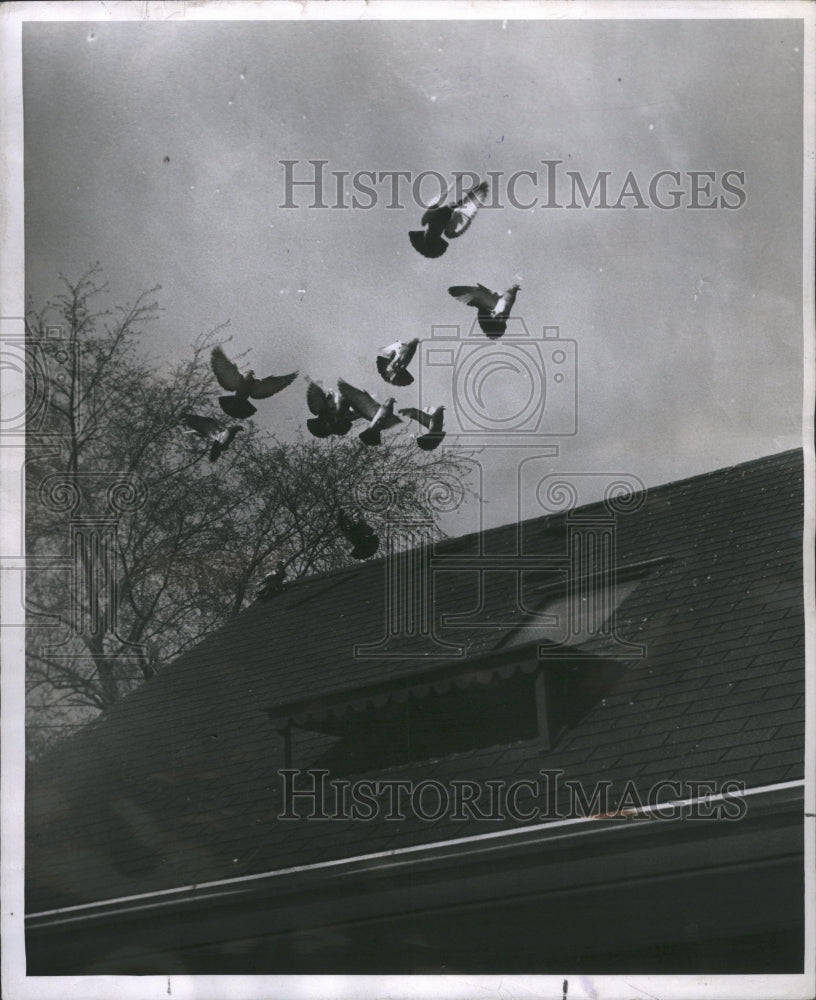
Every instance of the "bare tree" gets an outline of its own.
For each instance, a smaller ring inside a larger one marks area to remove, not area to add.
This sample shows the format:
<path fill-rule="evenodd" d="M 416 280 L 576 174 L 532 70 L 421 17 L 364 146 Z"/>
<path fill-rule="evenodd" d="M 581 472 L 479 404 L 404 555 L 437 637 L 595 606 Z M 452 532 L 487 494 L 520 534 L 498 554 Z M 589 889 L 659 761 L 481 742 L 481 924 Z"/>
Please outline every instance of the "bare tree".
<path fill-rule="evenodd" d="M 28 632 L 27 683 L 32 754 L 104 710 L 255 598 L 263 578 L 282 562 L 290 579 L 350 563 L 349 548 L 339 529 L 340 514 L 354 511 L 361 482 L 389 492 L 390 512 L 433 522 L 432 490 L 439 483 L 465 490 L 468 463 L 451 451 L 420 453 L 409 434 L 392 435 L 386 448 L 369 449 L 350 439 L 279 441 L 250 424 L 216 463 L 208 462 L 203 444 L 181 431 L 185 411 L 212 412 L 213 384 L 207 356 L 219 329 L 197 339 L 188 360 L 169 371 L 150 366 L 139 351 L 139 335 L 159 314 L 154 288 L 129 305 L 104 310 L 98 304 L 108 293 L 95 266 L 74 283 L 63 279 L 64 291 L 42 310 L 28 315 L 27 334 L 43 362 L 30 368 L 31 390 L 48 400 L 31 440 L 27 474 L 27 600 L 32 617 Z M 384 513 L 370 508 L 365 514 L 375 530 L 382 529 Z"/>

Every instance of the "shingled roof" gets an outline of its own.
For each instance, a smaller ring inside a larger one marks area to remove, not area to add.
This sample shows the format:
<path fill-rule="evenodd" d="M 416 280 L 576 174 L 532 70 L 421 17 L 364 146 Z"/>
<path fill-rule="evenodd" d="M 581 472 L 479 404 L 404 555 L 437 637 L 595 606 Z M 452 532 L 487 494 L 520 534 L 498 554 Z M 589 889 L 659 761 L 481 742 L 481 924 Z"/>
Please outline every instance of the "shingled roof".
<path fill-rule="evenodd" d="M 29 913 L 464 836 L 486 825 L 472 820 L 381 822 L 338 821 L 295 824 L 282 820 L 280 767 L 324 766 L 334 774 L 444 782 L 531 779 L 544 767 L 588 786 L 608 780 L 610 809 L 635 788 L 644 800 L 657 780 L 737 782 L 752 788 L 803 778 L 804 704 L 804 621 L 802 597 L 802 455 L 796 450 L 648 490 L 614 515 L 615 587 L 595 588 L 601 606 L 589 631 L 564 636 L 542 614 L 565 616 L 568 540 L 591 524 L 608 526 L 610 509 L 600 502 L 291 584 L 266 601 L 260 599 L 29 771 L 27 871 Z M 388 736 L 409 713 L 445 719 L 458 691 L 472 691 L 464 733 L 441 732 L 439 745 L 394 746 Z M 400 621 L 388 594 L 414 585 L 416 618 Z M 531 701 L 537 676 L 548 676 L 546 738 Z"/>

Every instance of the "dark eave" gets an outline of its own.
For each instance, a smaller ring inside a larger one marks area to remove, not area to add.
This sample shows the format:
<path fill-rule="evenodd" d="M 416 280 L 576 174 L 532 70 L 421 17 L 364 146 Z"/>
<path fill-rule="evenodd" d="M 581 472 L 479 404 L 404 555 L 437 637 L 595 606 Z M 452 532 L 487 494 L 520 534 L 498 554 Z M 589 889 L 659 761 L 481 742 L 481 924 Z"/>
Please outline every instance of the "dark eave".
<path fill-rule="evenodd" d="M 434 872 L 426 887 L 437 894 L 446 872 L 458 888 L 457 903 L 472 895 L 509 894 L 530 889 L 532 872 L 538 889 L 551 891 L 600 884 L 618 883 L 623 879 L 664 877 L 673 870 L 683 871 L 786 857 L 802 859 L 804 781 L 794 781 L 744 791 L 745 814 L 736 822 L 691 817 L 693 810 L 716 808 L 723 794 L 659 805 L 665 817 L 674 806 L 675 814 L 663 819 L 650 807 L 620 815 L 565 819 L 414 846 L 269 871 L 253 875 L 33 913 L 25 917 L 28 931 L 43 935 L 72 928 L 96 928 L 101 933 L 131 921 L 175 921 L 183 915 L 185 929 L 196 927 L 192 914 L 227 908 L 238 914 L 253 900 L 261 900 L 281 917 L 286 908 L 344 885 L 358 897 L 404 883 L 418 889 L 424 884 L 423 875 Z M 514 871 L 522 875 L 520 882 L 511 876 Z"/>

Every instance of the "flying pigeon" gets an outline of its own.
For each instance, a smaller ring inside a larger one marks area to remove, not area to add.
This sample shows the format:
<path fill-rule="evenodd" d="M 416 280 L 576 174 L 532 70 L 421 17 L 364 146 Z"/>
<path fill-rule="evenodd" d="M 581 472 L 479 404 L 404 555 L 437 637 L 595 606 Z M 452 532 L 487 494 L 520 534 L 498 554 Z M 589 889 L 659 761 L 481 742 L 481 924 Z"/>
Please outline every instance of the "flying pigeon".
<path fill-rule="evenodd" d="M 315 382 L 309 381 L 307 389 L 307 402 L 310 412 L 314 414 L 313 418 L 307 420 L 307 427 L 314 436 L 321 438 L 326 438 L 333 434 L 344 435 L 350 430 L 352 423 L 358 416 L 338 389 L 327 392 Z"/>
<path fill-rule="evenodd" d="M 360 433 L 359 438 L 366 446 L 379 445 L 381 441 L 381 431 L 402 422 L 400 417 L 396 416 L 393 412 L 395 400 L 392 396 L 383 405 L 365 391 L 355 388 L 341 379 L 337 381 L 341 396 L 359 416 L 363 417 L 369 421 L 368 427 Z"/>
<path fill-rule="evenodd" d="M 219 397 L 219 403 L 222 409 L 232 417 L 243 419 L 253 415 L 257 408 L 247 401 L 249 396 L 256 400 L 270 397 L 288 386 L 297 376 L 297 372 L 279 376 L 271 376 L 256 380 L 254 371 L 249 370 L 242 376 L 237 366 L 228 359 L 221 347 L 217 346 L 211 352 L 211 364 L 217 380 L 222 387 L 236 395 Z"/>
<path fill-rule="evenodd" d="M 493 338 L 501 337 L 506 329 L 506 323 L 520 287 L 517 283 L 500 295 L 479 284 L 475 286 L 451 286 L 448 290 L 450 295 L 467 305 L 476 307 L 478 311 L 477 318 L 480 326 L 487 336 Z"/>
<path fill-rule="evenodd" d="M 182 417 L 190 431 L 211 444 L 209 455 L 210 462 L 214 462 L 220 457 L 221 453 L 227 450 L 237 433 L 245 429 L 240 425 L 231 425 L 225 428 L 221 423 L 213 418 L 193 413 L 185 413 Z"/>
<path fill-rule="evenodd" d="M 378 371 L 384 380 L 394 385 L 405 386 L 412 384 L 414 380 L 413 376 L 407 371 L 407 367 L 413 358 L 419 343 L 419 337 L 406 342 L 398 341 L 379 350 L 376 362 Z"/>
<path fill-rule="evenodd" d="M 262 586 L 257 595 L 258 599 L 267 599 L 282 590 L 286 576 L 286 568 L 285 563 L 279 562 L 274 572 L 266 576 L 263 581 Z"/>
<path fill-rule="evenodd" d="M 445 406 L 441 405 L 436 407 L 426 407 L 423 411 L 412 407 L 400 409 L 401 414 L 417 421 L 429 430 L 425 433 L 416 436 L 416 440 L 419 447 L 428 451 L 436 449 L 444 438 L 446 433 L 443 429 L 443 423 Z"/>
<path fill-rule="evenodd" d="M 425 257 L 436 258 L 444 254 L 449 244 L 443 237 L 443 233 L 449 239 L 462 235 L 470 226 L 488 191 L 488 182 L 483 182 L 470 190 L 458 201 L 446 203 L 449 191 L 444 192 L 436 203 L 427 210 L 422 217 L 421 223 L 426 229 L 409 232 L 409 238 L 415 249 Z"/>
<path fill-rule="evenodd" d="M 352 520 L 341 510 L 338 516 L 338 524 L 343 535 L 353 546 L 350 555 L 357 560 L 363 560 L 369 558 L 375 554 L 379 547 L 379 538 L 372 528 L 362 519 Z"/>

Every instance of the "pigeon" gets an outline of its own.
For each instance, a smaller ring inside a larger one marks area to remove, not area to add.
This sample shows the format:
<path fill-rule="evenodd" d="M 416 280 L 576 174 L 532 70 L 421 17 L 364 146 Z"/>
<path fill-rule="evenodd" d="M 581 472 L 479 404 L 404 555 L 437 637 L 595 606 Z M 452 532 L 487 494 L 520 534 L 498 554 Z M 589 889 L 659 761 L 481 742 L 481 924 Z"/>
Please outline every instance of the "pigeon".
<path fill-rule="evenodd" d="M 279 562 L 275 571 L 264 578 L 261 588 L 257 595 L 258 599 L 264 600 L 269 598 L 283 589 L 284 583 L 286 576 L 286 566 L 284 562 Z"/>
<path fill-rule="evenodd" d="M 348 401 L 343 398 L 339 390 L 326 391 L 316 383 L 310 380 L 307 389 L 307 402 L 310 412 L 314 414 L 313 418 L 307 420 L 307 426 L 312 435 L 319 438 L 326 438 L 333 434 L 344 435 L 351 429 L 353 420 L 358 419 L 358 415 L 353 411 Z"/>
<path fill-rule="evenodd" d="M 341 510 L 338 516 L 338 525 L 344 536 L 353 546 L 350 555 L 357 560 L 363 560 L 371 557 L 378 551 L 380 539 L 364 519 L 352 520 Z"/>
<path fill-rule="evenodd" d="M 342 397 L 359 416 L 363 417 L 369 421 L 368 427 L 360 433 L 359 438 L 367 446 L 377 445 L 381 444 L 381 431 L 402 422 L 400 417 L 396 416 L 392 411 L 396 400 L 392 397 L 382 404 L 365 391 L 355 388 L 341 379 L 337 384 Z"/>
<path fill-rule="evenodd" d="M 451 286 L 448 290 L 450 295 L 469 306 L 474 306 L 478 311 L 477 318 L 481 328 L 489 338 L 500 338 L 506 330 L 506 323 L 520 287 L 517 283 L 500 295 L 480 284 L 474 286 Z"/>
<path fill-rule="evenodd" d="M 229 447 L 237 433 L 244 430 L 243 426 L 235 424 L 224 428 L 220 422 L 213 418 L 193 413 L 184 413 L 182 418 L 191 432 L 197 435 L 211 444 L 209 455 L 210 462 L 215 462 Z"/>
<path fill-rule="evenodd" d="M 279 376 L 271 376 L 261 379 L 255 379 L 254 371 L 249 370 L 242 376 L 237 366 L 228 359 L 221 347 L 217 346 L 211 352 L 211 364 L 217 380 L 222 387 L 236 395 L 219 397 L 219 404 L 226 413 L 235 418 L 244 419 L 256 413 L 256 407 L 247 401 L 249 396 L 256 400 L 270 397 L 288 386 L 297 376 L 297 372 Z"/>
<path fill-rule="evenodd" d="M 407 371 L 407 367 L 413 358 L 419 343 L 419 337 L 406 342 L 398 341 L 379 350 L 376 362 L 378 371 L 384 380 L 394 385 L 405 386 L 412 384 L 414 380 L 413 376 Z"/>
<path fill-rule="evenodd" d="M 415 249 L 425 257 L 436 258 L 444 254 L 449 244 L 443 237 L 443 233 L 449 239 L 462 235 L 470 226 L 488 191 L 488 182 L 482 182 L 466 193 L 460 200 L 445 204 L 449 191 L 444 192 L 436 203 L 427 210 L 422 217 L 421 223 L 426 229 L 408 232 L 410 240 Z"/>
<path fill-rule="evenodd" d="M 400 409 L 400 414 L 415 420 L 428 429 L 427 433 L 417 435 L 416 440 L 419 447 L 423 450 L 429 451 L 437 448 L 447 433 L 442 429 L 445 407 L 441 405 L 436 407 L 426 407 L 423 411 L 412 407 Z"/>

